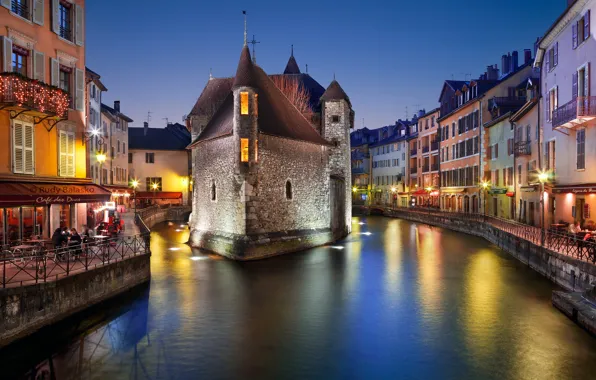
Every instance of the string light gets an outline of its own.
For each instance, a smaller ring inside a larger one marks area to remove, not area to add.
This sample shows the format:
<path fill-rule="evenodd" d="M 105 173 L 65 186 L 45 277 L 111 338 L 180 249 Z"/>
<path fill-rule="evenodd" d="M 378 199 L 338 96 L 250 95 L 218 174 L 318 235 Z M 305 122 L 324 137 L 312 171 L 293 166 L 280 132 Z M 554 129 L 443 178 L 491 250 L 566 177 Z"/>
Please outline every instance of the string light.
<path fill-rule="evenodd" d="M 2 73 L 0 76 L 0 100 L 3 102 L 15 102 L 19 106 L 26 106 L 37 110 L 43 113 L 52 113 L 63 118 L 66 114 L 70 105 L 70 99 L 69 94 L 57 87 L 51 86 L 43 82 L 25 77 L 18 73 Z"/>

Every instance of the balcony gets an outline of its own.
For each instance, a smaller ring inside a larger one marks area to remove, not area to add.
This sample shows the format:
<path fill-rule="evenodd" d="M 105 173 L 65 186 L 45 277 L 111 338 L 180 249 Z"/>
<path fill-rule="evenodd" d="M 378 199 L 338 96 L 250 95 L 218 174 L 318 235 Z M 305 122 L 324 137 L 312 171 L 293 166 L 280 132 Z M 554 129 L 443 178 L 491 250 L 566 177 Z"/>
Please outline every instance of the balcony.
<path fill-rule="evenodd" d="M 422 153 L 428 153 L 430 149 L 429 146 L 426 146 L 422 147 Z"/>
<path fill-rule="evenodd" d="M 22 114 L 26 114 L 33 117 L 35 125 L 45 121 L 52 127 L 60 121 L 66 119 L 70 102 L 70 98 L 69 94 L 58 88 L 46 84 L 42 82 L 25 77 L 17 73 L 0 73 L 0 109 L 9 111 L 11 120 Z"/>
<path fill-rule="evenodd" d="M 431 142 L 431 151 L 435 151 L 439 149 L 439 141 L 435 141 Z"/>
<path fill-rule="evenodd" d="M 410 167 L 410 174 L 417 174 L 417 169 L 416 167 L 412 167 L 411 169 Z"/>
<path fill-rule="evenodd" d="M 496 108 L 517 108 L 523 106 L 526 102 L 526 96 L 508 96 L 506 97 L 494 97 L 489 100 L 489 109 Z M 506 112 L 502 112 L 503 114 Z"/>
<path fill-rule="evenodd" d="M 422 168 L 422 172 L 425 173 L 429 172 L 430 167 L 428 166 L 430 165 L 423 165 Z"/>
<path fill-rule="evenodd" d="M 439 169 L 439 164 L 437 163 L 433 163 L 431 166 L 431 171 L 438 171 Z"/>
<path fill-rule="evenodd" d="M 410 152 L 410 157 L 413 157 L 417 155 L 417 149 L 415 148 L 413 149 L 411 149 Z"/>
<path fill-rule="evenodd" d="M 531 155 L 531 143 L 526 141 L 521 141 L 514 144 L 514 154 L 516 157 L 528 155 Z"/>
<path fill-rule="evenodd" d="M 596 118 L 596 96 L 590 96 L 588 97 L 579 97 L 554 110 L 552 116 L 552 123 L 553 129 L 562 128 L 562 127 L 571 129 L 584 124 L 587 122 Z"/>

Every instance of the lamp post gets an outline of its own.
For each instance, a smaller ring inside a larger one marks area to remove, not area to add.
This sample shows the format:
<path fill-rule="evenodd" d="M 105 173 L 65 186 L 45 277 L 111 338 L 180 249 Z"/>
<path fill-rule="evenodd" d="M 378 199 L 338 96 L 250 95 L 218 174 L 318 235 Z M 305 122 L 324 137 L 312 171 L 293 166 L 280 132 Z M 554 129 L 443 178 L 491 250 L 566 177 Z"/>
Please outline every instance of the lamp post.
<path fill-rule="evenodd" d="M 101 152 L 96 154 L 96 159 L 98 162 L 100 167 L 99 169 L 100 173 L 99 180 L 99 184 L 101 187 L 102 183 L 103 172 L 102 168 L 103 164 L 106 160 L 106 154 Z"/>
<path fill-rule="evenodd" d="M 153 200 L 155 203 L 155 195 L 158 188 L 159 187 L 157 183 L 152 183 L 151 186 L 152 191 L 154 192 L 154 196 Z"/>
<path fill-rule="evenodd" d="M 489 184 L 490 186 L 489 182 L 485 181 L 483 181 L 482 184 L 481 184 L 484 191 L 483 207 L 483 211 L 484 219 L 486 219 L 487 209 L 487 195 Z"/>
<path fill-rule="evenodd" d="M 135 222 L 136 222 L 137 209 L 137 205 L 136 192 L 139 182 L 139 181 L 135 179 L 131 181 L 131 186 L 133 189 L 134 210 L 134 214 Z"/>
<path fill-rule="evenodd" d="M 544 207 L 545 209 L 544 194 L 545 183 L 548 179 L 548 173 L 543 171 L 542 171 L 538 173 L 538 178 L 541 186 L 540 193 L 541 216 L 541 246 L 544 246 L 545 238 L 545 212 Z"/>
<path fill-rule="evenodd" d="M 397 203 L 396 195 L 395 194 L 397 190 L 395 187 L 392 187 L 391 190 L 391 204 L 393 208 L 395 208 L 397 207 L 396 203 Z"/>

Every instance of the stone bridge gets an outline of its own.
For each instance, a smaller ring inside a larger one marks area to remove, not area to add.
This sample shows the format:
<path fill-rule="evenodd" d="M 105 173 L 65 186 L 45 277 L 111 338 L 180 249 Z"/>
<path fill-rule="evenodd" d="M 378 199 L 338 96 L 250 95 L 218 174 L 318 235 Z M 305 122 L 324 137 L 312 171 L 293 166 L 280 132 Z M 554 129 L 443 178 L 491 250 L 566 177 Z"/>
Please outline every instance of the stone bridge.
<path fill-rule="evenodd" d="M 172 206 L 165 208 L 161 208 L 158 206 L 153 206 L 146 208 L 137 210 L 138 215 L 142 219 L 146 226 L 150 229 L 156 224 L 167 221 L 180 221 L 187 222 L 191 210 L 191 206 Z"/>

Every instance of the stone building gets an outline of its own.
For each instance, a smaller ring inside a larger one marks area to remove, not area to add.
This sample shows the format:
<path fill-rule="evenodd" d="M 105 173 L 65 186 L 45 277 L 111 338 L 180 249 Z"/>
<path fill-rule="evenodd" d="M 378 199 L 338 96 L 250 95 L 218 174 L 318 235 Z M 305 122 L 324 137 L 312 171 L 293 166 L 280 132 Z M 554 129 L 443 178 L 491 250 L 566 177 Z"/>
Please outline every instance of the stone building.
<path fill-rule="evenodd" d="M 300 250 L 330 242 L 347 235 L 351 231 L 350 145 L 349 134 L 354 115 L 349 98 L 335 79 L 324 92 L 321 86 L 307 74 L 302 74 L 292 55 L 284 73 L 278 76 L 268 76 L 251 58 L 247 44 L 243 47 L 235 78 L 211 79 L 189 115 L 189 127 L 194 140 L 191 145 L 194 187 L 193 191 L 190 244 L 234 259 L 247 260 Z M 309 114 L 300 111 L 277 86 L 276 77 L 297 83 L 308 92 Z"/>

